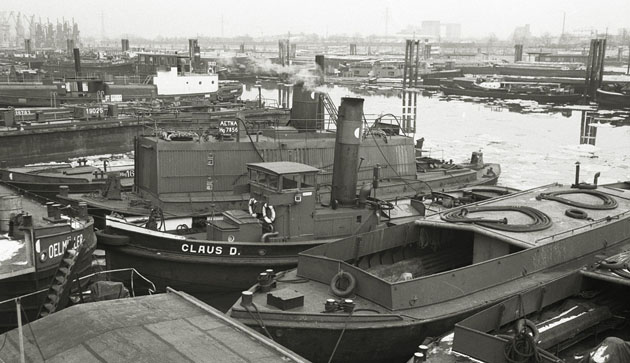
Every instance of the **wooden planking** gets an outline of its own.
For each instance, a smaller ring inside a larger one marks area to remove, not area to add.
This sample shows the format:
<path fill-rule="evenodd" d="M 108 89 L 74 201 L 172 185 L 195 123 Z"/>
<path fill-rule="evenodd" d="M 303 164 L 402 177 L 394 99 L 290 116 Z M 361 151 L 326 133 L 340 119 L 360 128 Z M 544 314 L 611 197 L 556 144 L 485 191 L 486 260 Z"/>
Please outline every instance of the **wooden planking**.
<path fill-rule="evenodd" d="M 172 293 L 78 305 L 39 320 L 31 324 L 46 361 L 53 362 L 207 362 L 246 362 L 305 361 L 248 328 L 230 320 L 214 309 L 183 293 Z M 19 361 L 17 329 L 8 333 L 7 345 L 0 352 L 0 359 L 7 361 Z M 34 363 L 43 361 L 28 327 L 24 327 L 26 358 Z"/>

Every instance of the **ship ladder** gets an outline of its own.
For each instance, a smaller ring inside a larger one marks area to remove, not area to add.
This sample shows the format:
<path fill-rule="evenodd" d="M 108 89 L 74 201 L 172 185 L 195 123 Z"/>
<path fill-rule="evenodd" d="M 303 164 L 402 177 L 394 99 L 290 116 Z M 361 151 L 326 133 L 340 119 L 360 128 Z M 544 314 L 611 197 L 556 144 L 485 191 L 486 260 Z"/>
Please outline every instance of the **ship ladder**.
<path fill-rule="evenodd" d="M 336 126 L 338 117 L 338 113 L 337 109 L 334 104 L 328 93 L 321 93 L 321 94 L 320 98 L 324 106 L 324 107 L 329 115 L 329 118 Z"/>
<path fill-rule="evenodd" d="M 81 244 L 78 248 L 74 249 L 67 248 L 53 278 L 43 303 L 39 310 L 38 317 L 39 318 L 46 316 L 64 308 L 66 306 L 72 283 L 71 277 L 78 258 L 81 254 L 84 244 Z"/>

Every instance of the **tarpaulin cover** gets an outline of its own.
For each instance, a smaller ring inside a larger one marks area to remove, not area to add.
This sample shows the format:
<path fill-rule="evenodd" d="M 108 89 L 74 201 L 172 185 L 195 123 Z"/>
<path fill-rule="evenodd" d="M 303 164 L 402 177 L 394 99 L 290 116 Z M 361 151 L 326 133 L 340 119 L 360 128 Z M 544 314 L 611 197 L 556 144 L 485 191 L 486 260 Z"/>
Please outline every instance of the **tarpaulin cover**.
<path fill-rule="evenodd" d="M 626 363 L 630 362 L 630 342 L 621 339 L 616 337 L 608 337 L 587 355 L 584 356 L 580 363 Z"/>

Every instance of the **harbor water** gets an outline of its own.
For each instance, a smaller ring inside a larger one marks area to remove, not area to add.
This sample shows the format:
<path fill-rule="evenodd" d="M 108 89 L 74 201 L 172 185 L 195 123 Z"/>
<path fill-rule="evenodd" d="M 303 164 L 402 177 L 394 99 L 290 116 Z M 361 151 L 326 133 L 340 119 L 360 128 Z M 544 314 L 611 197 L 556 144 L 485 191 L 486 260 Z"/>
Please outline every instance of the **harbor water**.
<path fill-rule="evenodd" d="M 508 103 L 466 98 L 445 98 L 438 93 L 418 95 L 416 139 L 424 137 L 424 148 L 432 157 L 462 162 L 468 160 L 472 152 L 482 150 L 485 160 L 500 163 L 503 170 L 498 184 L 523 189 L 556 182 L 566 184 L 574 182 L 575 162 L 581 162 L 581 181 L 592 182 L 595 173 L 600 172 L 599 184 L 630 180 L 630 115 L 618 112 L 611 118 L 614 122 L 598 122 L 595 145 L 580 145 L 581 107 L 577 106 L 573 110 L 556 108 L 546 105 L 539 105 L 534 102 L 512 102 Z M 365 97 L 365 114 L 368 119 L 384 114 L 391 113 L 397 116 L 402 115 L 402 98 L 398 91 L 369 92 L 336 85 L 317 88 L 328 93 L 336 105 L 342 97 Z M 277 98 L 277 89 L 263 84 L 262 99 L 273 100 Z M 247 85 L 242 99 L 254 99 L 258 97 L 258 89 Z M 609 111 L 599 111 L 602 115 L 613 114 Z"/>

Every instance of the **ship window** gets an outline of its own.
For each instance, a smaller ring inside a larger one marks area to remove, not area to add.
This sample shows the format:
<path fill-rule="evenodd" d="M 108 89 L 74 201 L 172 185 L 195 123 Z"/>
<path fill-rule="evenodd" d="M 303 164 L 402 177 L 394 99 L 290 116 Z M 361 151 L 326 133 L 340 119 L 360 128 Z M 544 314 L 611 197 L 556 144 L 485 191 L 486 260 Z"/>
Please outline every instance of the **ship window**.
<path fill-rule="evenodd" d="M 202 81 L 199 81 L 199 85 L 203 84 L 202 83 Z"/>
<path fill-rule="evenodd" d="M 273 189 L 277 189 L 279 180 L 278 176 L 274 175 L 268 175 L 268 183 L 269 187 Z"/>
<path fill-rule="evenodd" d="M 357 216 L 356 217 L 356 223 L 361 223 L 362 221 L 362 217 L 363 216 L 359 215 Z"/>
<path fill-rule="evenodd" d="M 301 176 L 297 175 L 292 175 L 294 176 L 283 176 L 282 187 L 283 190 L 290 189 L 297 189 L 298 187 L 298 182 Z"/>
<path fill-rule="evenodd" d="M 261 172 L 257 174 L 257 181 L 262 184 L 266 184 L 267 182 L 266 174 L 262 172 Z"/>
<path fill-rule="evenodd" d="M 213 84 L 216 82 L 212 81 L 212 85 Z"/>

